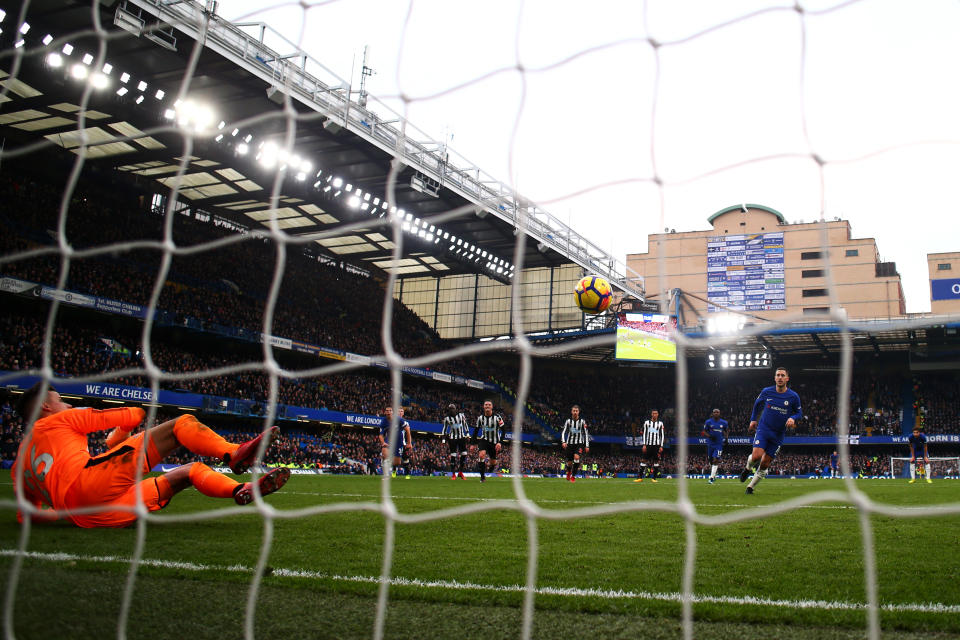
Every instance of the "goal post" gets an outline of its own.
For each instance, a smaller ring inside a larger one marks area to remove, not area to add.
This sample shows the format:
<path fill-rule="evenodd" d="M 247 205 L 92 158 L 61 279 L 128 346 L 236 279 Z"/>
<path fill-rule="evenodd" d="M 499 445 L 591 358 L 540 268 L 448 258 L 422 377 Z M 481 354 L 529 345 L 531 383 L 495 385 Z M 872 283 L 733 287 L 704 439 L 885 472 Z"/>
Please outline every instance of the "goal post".
<path fill-rule="evenodd" d="M 955 478 L 960 474 L 960 457 L 929 457 L 929 468 L 927 472 L 928 477 Z M 890 473 L 892 478 L 910 478 L 910 457 L 896 457 L 890 456 Z"/>

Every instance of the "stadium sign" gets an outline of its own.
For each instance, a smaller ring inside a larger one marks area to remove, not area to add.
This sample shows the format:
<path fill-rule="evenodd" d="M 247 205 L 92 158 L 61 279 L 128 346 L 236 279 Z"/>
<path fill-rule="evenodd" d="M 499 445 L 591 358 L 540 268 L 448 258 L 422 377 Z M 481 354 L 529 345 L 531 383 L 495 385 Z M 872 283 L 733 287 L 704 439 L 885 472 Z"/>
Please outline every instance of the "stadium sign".
<path fill-rule="evenodd" d="M 953 278 L 951 279 L 937 279 L 931 280 L 931 300 L 955 300 L 960 299 L 960 278 Z"/>

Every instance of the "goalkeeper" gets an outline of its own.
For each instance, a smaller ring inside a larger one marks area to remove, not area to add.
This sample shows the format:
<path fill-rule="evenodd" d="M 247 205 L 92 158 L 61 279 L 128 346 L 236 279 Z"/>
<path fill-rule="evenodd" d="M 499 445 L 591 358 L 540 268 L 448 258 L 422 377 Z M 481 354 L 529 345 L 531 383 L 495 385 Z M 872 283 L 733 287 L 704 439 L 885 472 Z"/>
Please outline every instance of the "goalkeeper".
<path fill-rule="evenodd" d="M 153 427 L 133 436 L 128 435 L 146 416 L 140 407 L 126 407 L 104 410 L 72 408 L 51 385 L 43 395 L 40 381 L 23 394 L 18 409 L 25 419 L 39 411 L 32 430 L 22 442 L 11 473 L 15 486 L 22 480 L 25 498 L 41 511 L 33 519 L 41 521 L 65 518 L 82 527 L 123 527 L 133 524 L 137 517 L 133 509 L 140 502 L 151 512 L 164 508 L 175 494 L 192 485 L 206 496 L 232 499 L 241 506 L 254 501 L 253 483 L 240 483 L 199 462 L 183 465 L 165 474 L 136 481 L 137 465 L 145 473 L 182 445 L 199 456 L 221 458 L 235 474 L 245 472 L 254 462 L 263 434 L 240 445 L 230 443 L 188 414 Z M 257 482 L 262 496 L 280 489 L 290 477 L 289 469 L 277 468 L 261 476 Z M 88 433 L 113 429 L 107 439 L 108 452 L 90 457 L 87 447 Z M 268 432 L 268 438 L 277 436 L 280 430 L 274 426 Z M 92 507 L 100 508 L 87 514 L 73 511 Z"/>

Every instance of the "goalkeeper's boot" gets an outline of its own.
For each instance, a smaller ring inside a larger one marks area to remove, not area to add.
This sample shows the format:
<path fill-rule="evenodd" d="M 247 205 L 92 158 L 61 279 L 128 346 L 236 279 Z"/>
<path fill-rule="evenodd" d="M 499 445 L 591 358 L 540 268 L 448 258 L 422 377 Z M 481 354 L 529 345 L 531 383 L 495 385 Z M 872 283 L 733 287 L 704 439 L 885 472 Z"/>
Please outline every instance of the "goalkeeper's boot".
<path fill-rule="evenodd" d="M 746 481 L 749 477 L 751 474 L 751 470 L 747 468 L 744 468 L 741 472 L 739 477 L 739 481 L 742 483 Z"/>
<path fill-rule="evenodd" d="M 267 438 L 267 448 L 269 448 L 270 441 L 274 439 L 279 435 L 280 431 L 279 427 L 274 426 L 255 438 L 241 444 L 237 450 L 229 456 L 229 460 L 225 460 L 229 465 L 233 473 L 237 474 L 245 472 L 254 464 L 261 440 L 266 436 Z"/>
<path fill-rule="evenodd" d="M 911 484 L 916 482 L 916 481 L 915 477 L 914 479 L 912 479 L 908 482 Z"/>
<path fill-rule="evenodd" d="M 754 488 L 749 486 L 746 489 L 745 493 L 748 495 L 752 495 L 754 492 Z"/>
<path fill-rule="evenodd" d="M 289 480 L 291 473 L 289 468 L 276 468 L 263 475 L 260 476 L 257 482 L 261 496 L 265 496 L 277 491 Z M 239 486 L 234 494 L 234 498 L 237 504 L 244 505 L 251 503 L 254 499 L 254 494 L 253 483 L 247 482 Z"/>
<path fill-rule="evenodd" d="M 634 480 L 635 483 L 639 483 L 643 482 L 643 478 L 644 477 L 640 476 Z"/>
<path fill-rule="evenodd" d="M 928 483 L 932 483 L 932 481 L 928 476 L 926 479 L 927 484 Z"/>

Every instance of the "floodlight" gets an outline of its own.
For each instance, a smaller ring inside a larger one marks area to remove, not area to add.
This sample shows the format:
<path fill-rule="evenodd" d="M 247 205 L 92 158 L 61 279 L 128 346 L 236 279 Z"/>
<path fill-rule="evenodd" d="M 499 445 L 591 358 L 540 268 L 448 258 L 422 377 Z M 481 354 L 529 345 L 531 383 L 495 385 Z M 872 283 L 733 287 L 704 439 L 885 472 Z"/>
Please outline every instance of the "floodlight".
<path fill-rule="evenodd" d="M 46 57 L 46 61 L 49 66 L 56 68 L 61 67 L 63 63 L 63 59 L 61 55 L 57 53 L 51 53 Z"/>
<path fill-rule="evenodd" d="M 249 144 L 252 140 L 253 137 L 252 134 L 248 134 L 244 139 L 245 142 Z"/>
<path fill-rule="evenodd" d="M 296 180 L 299 181 L 304 181 L 306 178 L 306 174 L 302 172 L 301 172 L 296 175 Z"/>
<path fill-rule="evenodd" d="M 163 117 L 168 120 L 174 120 L 176 116 L 176 113 L 174 109 L 166 109 L 164 112 Z M 122 88 L 123 93 L 118 92 L 121 96 L 127 92 L 126 88 Z"/>
<path fill-rule="evenodd" d="M 129 81 L 130 77 L 131 76 L 127 73 L 125 72 L 121 74 L 120 78 L 120 82 L 125 84 Z"/>
<path fill-rule="evenodd" d="M 344 190 L 348 192 L 352 191 L 353 187 L 353 185 L 349 183 L 348 182 L 344 188 Z"/>
<path fill-rule="evenodd" d="M 88 66 L 92 64 L 93 60 L 94 59 L 92 55 L 88 53 L 83 55 L 82 60 L 83 64 L 84 64 Z"/>
<path fill-rule="evenodd" d="M 74 49 L 74 48 L 71 44 L 67 43 L 63 45 L 62 52 L 62 53 L 66 55 L 71 55 Z"/>
<path fill-rule="evenodd" d="M 140 104 L 144 101 L 144 97 L 141 93 L 141 95 L 139 95 L 135 101 L 135 103 L 139 105 Z"/>
<path fill-rule="evenodd" d="M 94 73 L 91 78 L 91 84 L 94 88 L 98 89 L 102 89 L 106 88 L 109 84 L 108 78 L 104 75 L 100 73 Z"/>
<path fill-rule="evenodd" d="M 249 149 L 248 145 L 244 143 L 239 143 L 236 147 L 236 152 L 240 155 L 245 155 L 248 153 Z"/>
<path fill-rule="evenodd" d="M 19 48 L 23 47 L 25 43 L 25 39 L 21 39 L 17 41 L 16 41 L 14 45 L 14 48 Z"/>
<path fill-rule="evenodd" d="M 140 81 L 137 86 L 137 89 L 142 92 L 146 90 L 148 86 L 148 84 L 144 81 Z"/>
<path fill-rule="evenodd" d="M 0 9 L 0 22 L 2 22 L 6 15 L 6 12 L 2 9 Z"/>
<path fill-rule="evenodd" d="M 112 71 L 113 67 L 110 63 L 105 63 L 102 69 L 102 72 L 107 75 L 109 75 Z"/>
<path fill-rule="evenodd" d="M 364 202 L 360 204 L 361 211 L 362 210 L 368 210 L 369 208 L 369 204 L 365 202 Z"/>
<path fill-rule="evenodd" d="M 215 139 L 216 142 L 220 142 L 223 138 L 223 134 L 220 134 L 216 136 Z"/>
<path fill-rule="evenodd" d="M 87 68 L 81 64 L 74 64 L 71 68 L 71 75 L 76 79 L 85 79 L 88 74 Z"/>
<path fill-rule="evenodd" d="M 158 100 L 162 100 L 164 98 L 165 94 L 165 93 L 162 89 L 158 89 L 155 94 L 155 98 Z"/>
<path fill-rule="evenodd" d="M 25 35 L 29 32 L 30 28 L 30 27 L 29 23 L 25 22 L 21 25 L 21 26 L 19 30 L 21 34 Z"/>
<path fill-rule="evenodd" d="M 116 92 L 117 95 L 123 97 L 128 91 L 129 90 L 125 87 L 120 87 Z"/>
<path fill-rule="evenodd" d="M 348 199 L 347 204 L 352 207 L 355 208 L 359 207 L 360 201 L 360 200 L 357 196 L 352 196 L 352 197 Z"/>
<path fill-rule="evenodd" d="M 52 35 L 48 34 L 47 33 L 42 40 L 42 42 L 45 46 L 50 44 L 51 43 L 53 39 Z"/>
<path fill-rule="evenodd" d="M 333 186 L 337 188 L 341 187 L 343 183 L 342 179 L 336 176 L 333 180 Z"/>

